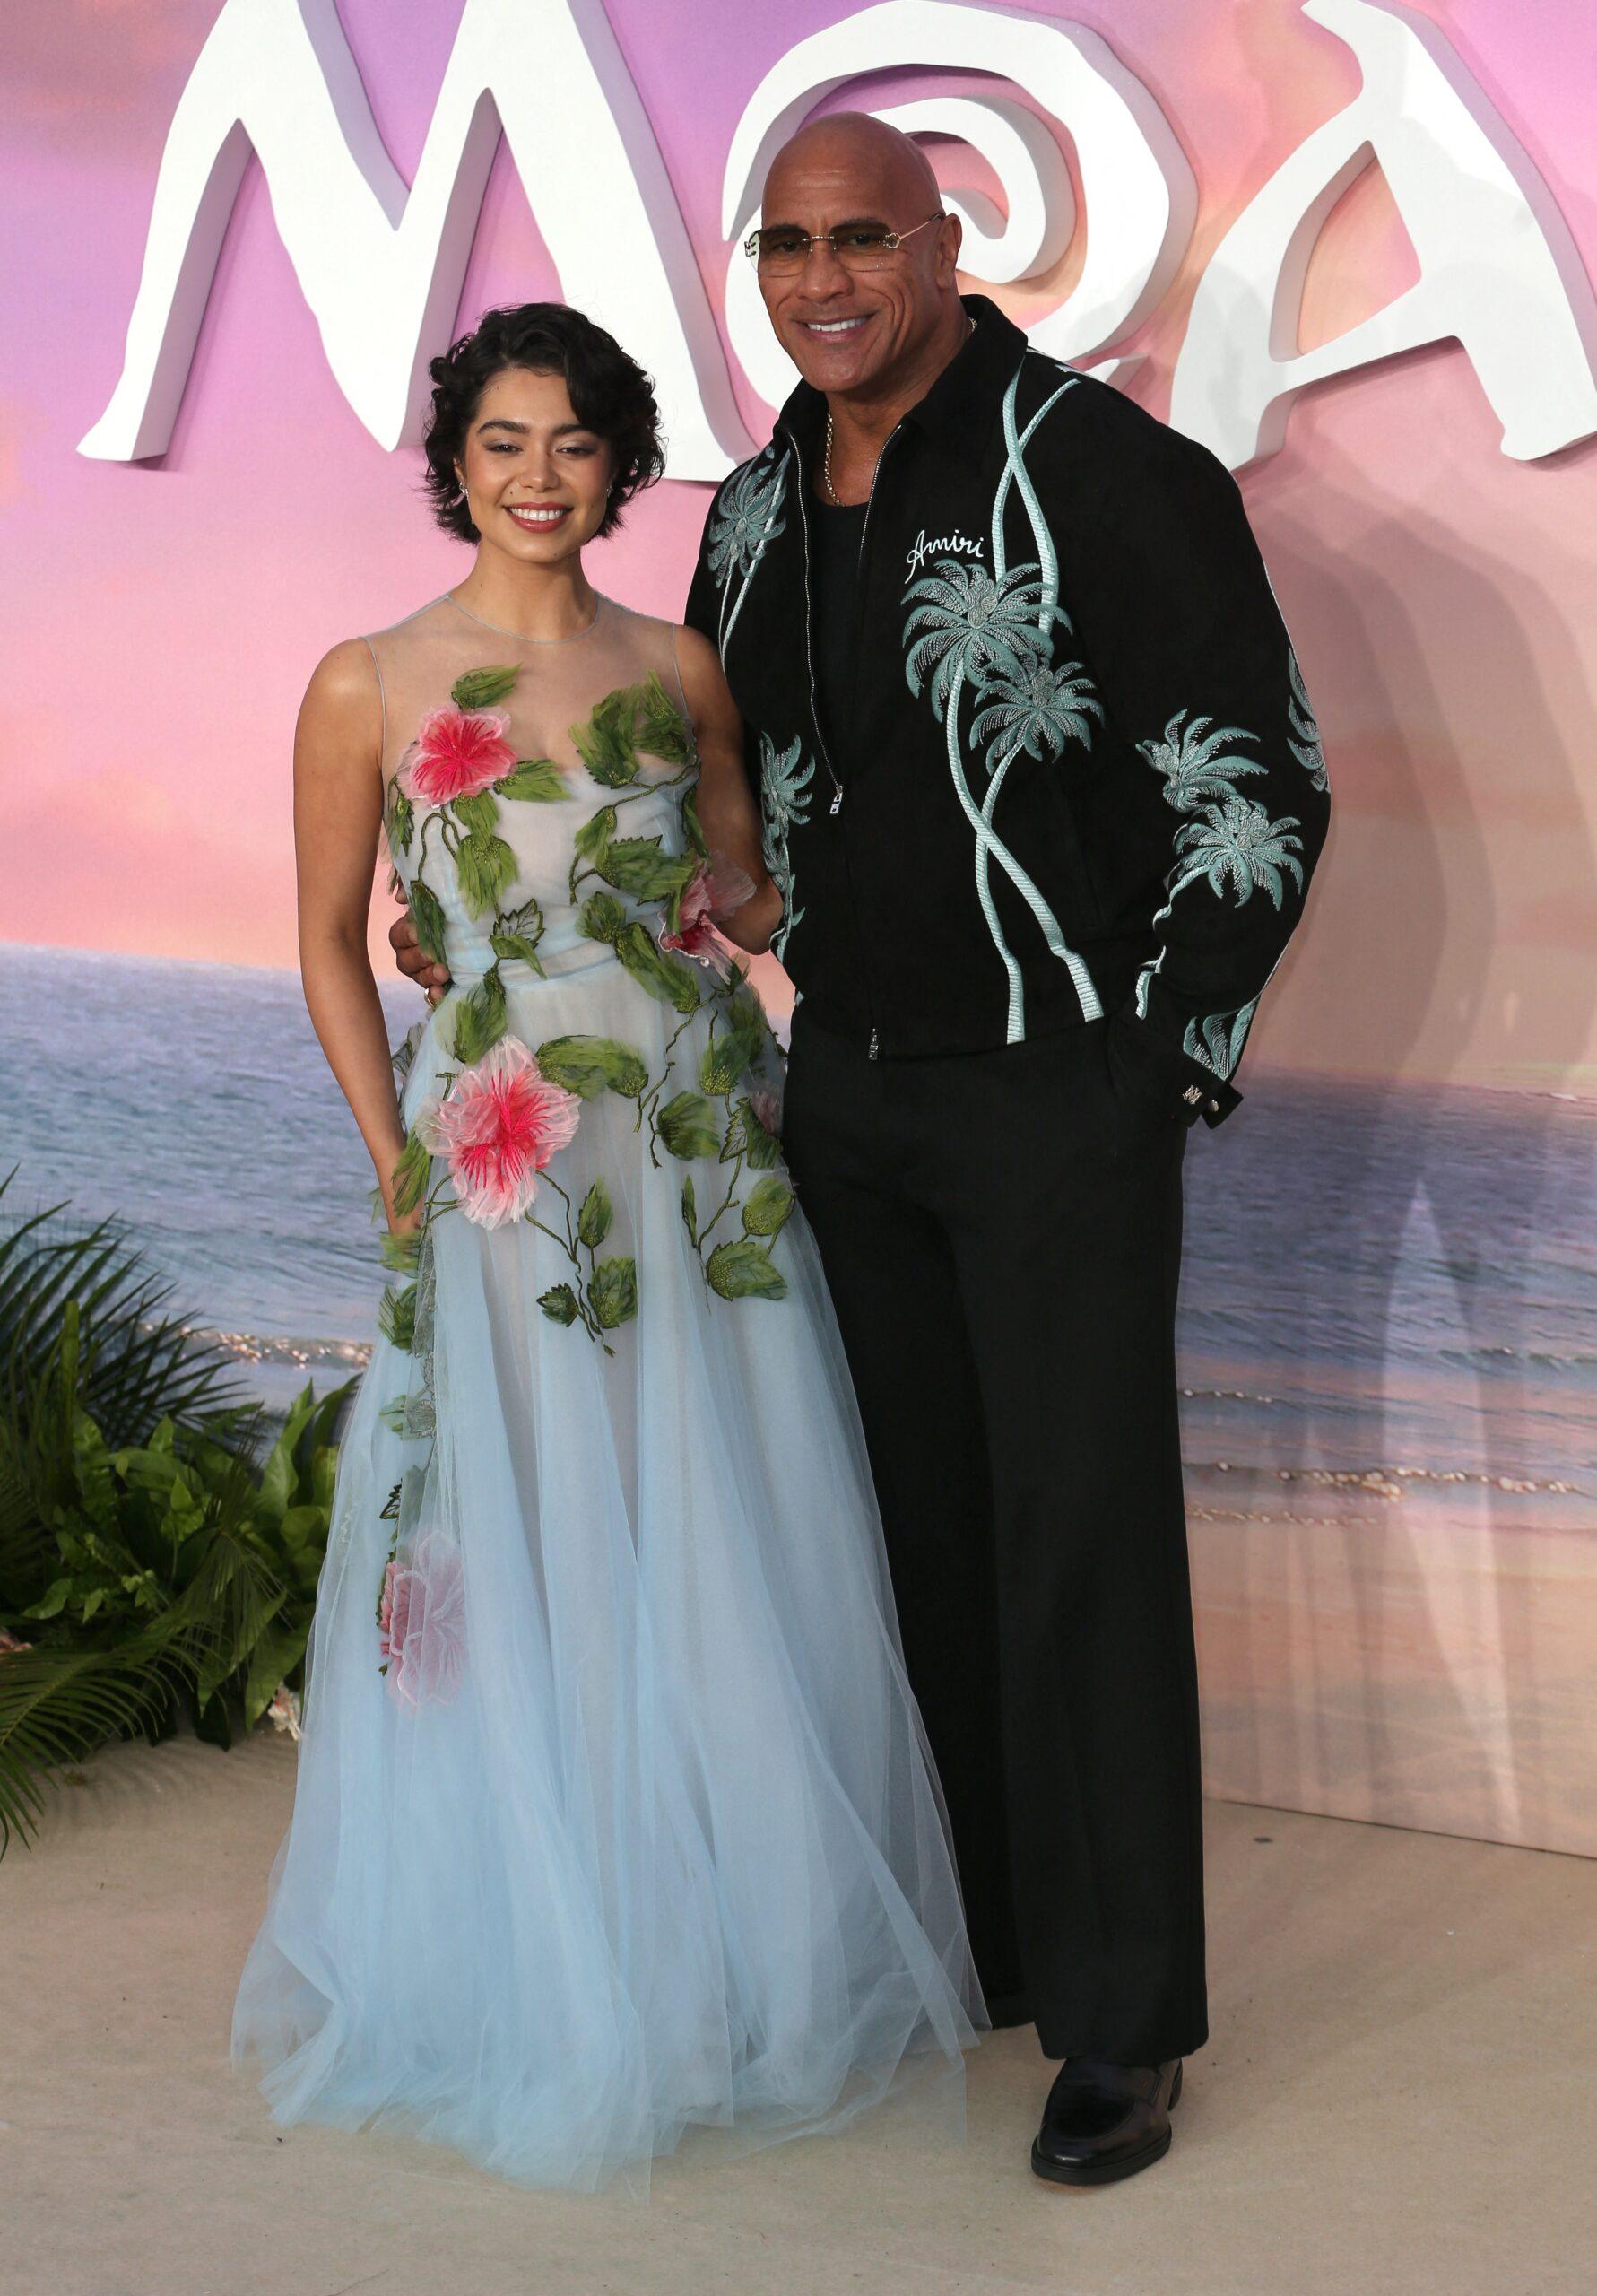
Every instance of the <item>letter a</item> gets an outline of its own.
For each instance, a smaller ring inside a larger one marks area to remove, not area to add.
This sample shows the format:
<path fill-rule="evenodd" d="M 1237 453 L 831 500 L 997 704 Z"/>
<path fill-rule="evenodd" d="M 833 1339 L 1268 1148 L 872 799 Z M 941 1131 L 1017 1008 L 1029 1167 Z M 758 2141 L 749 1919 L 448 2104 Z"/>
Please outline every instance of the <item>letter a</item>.
<path fill-rule="evenodd" d="M 1313 383 L 1428 343 L 1458 338 L 1503 429 L 1503 450 L 1516 460 L 1541 457 L 1597 430 L 1597 303 L 1567 228 L 1533 164 L 1433 23 L 1390 0 L 1307 0 L 1303 13 L 1345 41 L 1359 61 L 1365 85 L 1348 107 L 1311 135 L 1254 197 L 1216 248 L 1198 287 L 1172 384 L 1171 424 L 1210 447 L 1231 469 L 1280 448 L 1292 397 Z M 1322 226 L 1342 193 L 1372 160 L 1379 161 L 1419 262 L 1419 279 L 1379 312 L 1316 350 L 1296 350 L 1305 274 Z"/>

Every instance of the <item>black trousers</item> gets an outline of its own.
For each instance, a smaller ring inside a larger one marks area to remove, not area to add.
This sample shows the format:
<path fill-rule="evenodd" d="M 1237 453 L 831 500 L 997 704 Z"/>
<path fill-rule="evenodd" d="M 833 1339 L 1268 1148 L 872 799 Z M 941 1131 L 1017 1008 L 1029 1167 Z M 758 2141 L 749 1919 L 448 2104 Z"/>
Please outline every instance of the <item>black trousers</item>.
<path fill-rule="evenodd" d="M 947 1798 L 975 1957 L 995 2023 L 1035 2019 L 1043 2052 L 1147 2064 L 1193 2052 L 1206 2039 L 1199 1720 L 1174 1361 L 1185 1125 L 1112 1081 L 1104 1022 L 980 1055 L 883 1060 L 815 1025 L 801 1005 L 794 1018 L 783 1140 L 798 1196 L 819 1243 L 858 1397 L 883 1522 L 906 1658 Z"/>

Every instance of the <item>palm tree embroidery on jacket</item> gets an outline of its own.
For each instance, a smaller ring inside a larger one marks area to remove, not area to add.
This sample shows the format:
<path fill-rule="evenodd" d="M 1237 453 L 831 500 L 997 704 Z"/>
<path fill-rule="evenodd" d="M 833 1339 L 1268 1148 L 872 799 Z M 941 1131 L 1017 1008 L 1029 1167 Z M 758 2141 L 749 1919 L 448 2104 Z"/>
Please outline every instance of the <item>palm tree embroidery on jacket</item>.
<path fill-rule="evenodd" d="M 1291 874 L 1300 891 L 1304 883 L 1297 817 L 1271 818 L 1265 808 L 1248 799 L 1237 796 L 1202 808 L 1202 819 L 1187 822 L 1175 838 L 1176 849 L 1185 855 L 1170 890 L 1171 900 L 1187 885 L 1202 878 L 1219 897 L 1231 885 L 1238 906 L 1245 903 L 1256 889 L 1266 890 L 1278 911 L 1283 905 L 1283 874 Z"/>
<path fill-rule="evenodd" d="M 1229 1078 L 1237 1065 L 1259 1001 L 1257 995 L 1234 1013 L 1203 1016 L 1201 1031 L 1197 1020 L 1188 1020 L 1183 1041 L 1183 1050 L 1211 1069 L 1222 1081 Z"/>
<path fill-rule="evenodd" d="M 1092 718 L 1104 715 L 1081 662 L 1054 663 L 1054 631 L 1073 629 L 1058 599 L 1057 555 L 1024 458 L 1024 449 L 1046 415 L 1078 378 L 1069 375 L 1017 436 L 1015 406 L 1020 370 L 1009 383 L 1002 408 L 1008 459 L 995 495 L 992 521 L 993 571 L 952 556 L 942 557 L 903 594 L 911 610 L 903 627 L 907 683 L 917 699 L 929 672 L 928 698 L 945 731 L 950 779 L 976 836 L 975 867 L 978 900 L 1009 982 L 1007 1041 L 1026 1036 L 1021 970 L 1004 937 L 990 887 L 993 862 L 1008 875 L 1037 918 L 1050 951 L 1070 970 L 1084 1019 L 1100 1018 L 1102 1009 L 1083 959 L 1067 946 L 1057 921 L 1037 888 L 993 828 L 996 803 L 1011 765 L 1022 752 L 1040 761 L 1058 758 L 1070 738 L 1089 744 Z M 1018 486 L 1031 525 L 1037 559 L 1011 568 L 1006 562 L 1002 515 L 1011 484 Z M 982 755 L 988 779 L 979 806 L 969 787 L 959 722 L 960 700 L 968 684 L 972 695 L 971 744 Z"/>
<path fill-rule="evenodd" d="M 783 920 L 770 944 L 772 952 L 781 961 L 789 937 L 805 912 L 792 908 L 795 880 L 788 848 L 792 827 L 801 826 L 809 819 L 810 790 L 816 770 L 814 761 L 803 762 L 801 740 L 796 738 L 787 749 L 778 752 L 769 735 L 760 735 L 759 787 L 766 864 L 783 901 Z"/>
<path fill-rule="evenodd" d="M 1035 655 L 1017 673 L 995 672 L 981 691 L 986 704 L 972 718 L 971 739 L 978 744 L 991 735 L 985 757 L 989 771 L 996 778 L 1021 751 L 1042 761 L 1059 756 L 1068 737 L 1088 744 L 1090 740 L 1089 716 L 1103 717 L 1103 710 L 1080 663 L 1055 666 Z"/>
<path fill-rule="evenodd" d="M 1166 801 L 1185 818 L 1173 840 L 1177 860 L 1166 880 L 1167 899 L 1151 921 L 1155 929 L 1170 917 L 1176 899 L 1187 886 L 1204 881 L 1218 898 L 1230 887 L 1239 906 L 1259 890 L 1266 891 L 1278 911 L 1283 905 L 1286 875 L 1304 887 L 1298 817 L 1272 819 L 1265 808 L 1242 794 L 1236 786 L 1241 777 L 1266 770 L 1262 761 L 1237 755 L 1233 744 L 1259 739 L 1245 728 L 1217 726 L 1212 718 L 1183 709 L 1168 719 L 1163 736 L 1137 743 L 1138 750 L 1162 778 Z M 1164 963 L 1164 947 L 1138 975 L 1134 1011 L 1145 1018 L 1150 985 Z M 1243 1038 L 1254 1008 L 1248 1007 L 1242 1022 Z M 1241 1052 L 1239 1040 L 1231 1054 L 1231 1067 Z M 1204 1051 L 1195 1056 L 1216 1067 Z M 1211 1022 L 1204 1018 L 1204 1041 Z"/>
<path fill-rule="evenodd" d="M 759 562 L 769 543 L 785 531 L 785 520 L 780 515 L 786 485 L 786 462 L 773 442 L 733 476 L 712 517 L 706 562 L 721 592 L 718 650 L 724 653 Z"/>
<path fill-rule="evenodd" d="M 1291 695 L 1289 708 L 1289 745 L 1297 761 L 1309 774 L 1313 788 L 1323 793 L 1328 789 L 1328 772 L 1317 726 L 1294 651 L 1289 643 L 1289 674 Z"/>
<path fill-rule="evenodd" d="M 1216 727 L 1209 717 L 1199 717 L 1185 724 L 1189 713 L 1183 709 L 1168 721 L 1162 738 L 1140 742 L 1137 749 L 1163 778 L 1166 800 L 1177 813 L 1193 813 L 1203 804 L 1234 796 L 1236 778 L 1266 770 L 1262 761 L 1234 756 L 1228 746 L 1237 742 L 1255 742 L 1256 736 L 1238 726 Z"/>

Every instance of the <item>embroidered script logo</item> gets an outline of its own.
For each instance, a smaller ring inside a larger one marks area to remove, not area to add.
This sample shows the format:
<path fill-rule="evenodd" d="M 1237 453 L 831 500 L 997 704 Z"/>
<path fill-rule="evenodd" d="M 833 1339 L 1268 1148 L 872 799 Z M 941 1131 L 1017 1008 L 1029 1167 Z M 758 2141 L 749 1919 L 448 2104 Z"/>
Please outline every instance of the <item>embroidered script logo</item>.
<path fill-rule="evenodd" d="M 913 579 L 924 561 L 933 554 L 962 553 L 979 560 L 984 547 L 982 537 L 968 537 L 957 529 L 950 535 L 928 539 L 924 526 L 907 554 L 908 578 Z"/>

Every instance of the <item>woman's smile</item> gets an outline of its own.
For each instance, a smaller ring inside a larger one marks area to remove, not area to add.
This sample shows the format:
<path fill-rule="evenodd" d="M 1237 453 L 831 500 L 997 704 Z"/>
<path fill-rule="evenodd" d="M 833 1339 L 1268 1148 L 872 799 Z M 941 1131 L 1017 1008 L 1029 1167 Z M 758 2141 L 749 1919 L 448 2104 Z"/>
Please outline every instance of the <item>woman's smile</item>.
<path fill-rule="evenodd" d="M 510 516 L 520 525 L 534 531 L 550 530 L 558 526 L 569 512 L 570 506 L 558 504 L 544 506 L 519 505 L 505 505 Z"/>

